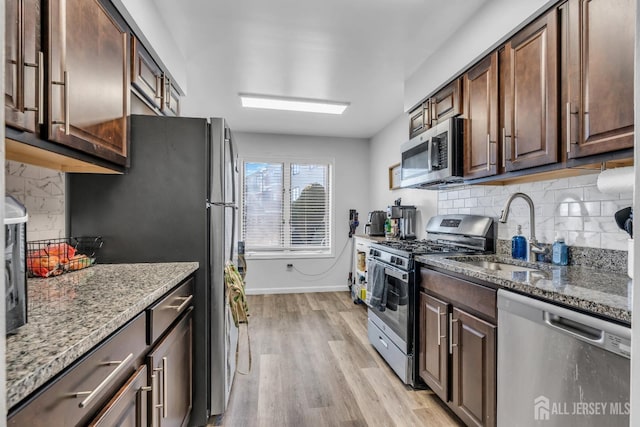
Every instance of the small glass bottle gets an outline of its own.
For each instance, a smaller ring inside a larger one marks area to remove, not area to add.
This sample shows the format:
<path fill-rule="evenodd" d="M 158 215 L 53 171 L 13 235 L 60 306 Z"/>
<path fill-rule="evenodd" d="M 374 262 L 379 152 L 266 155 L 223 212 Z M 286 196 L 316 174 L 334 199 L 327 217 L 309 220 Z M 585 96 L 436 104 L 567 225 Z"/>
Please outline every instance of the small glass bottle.
<path fill-rule="evenodd" d="M 522 234 L 521 229 L 521 225 L 517 225 L 517 233 L 512 239 L 512 258 L 517 259 L 526 260 L 527 256 L 527 242 L 526 238 Z"/>
<path fill-rule="evenodd" d="M 555 240 L 552 246 L 552 263 L 556 265 L 560 265 L 564 266 L 568 265 L 568 247 L 565 242 L 564 238 L 557 235 Z"/>

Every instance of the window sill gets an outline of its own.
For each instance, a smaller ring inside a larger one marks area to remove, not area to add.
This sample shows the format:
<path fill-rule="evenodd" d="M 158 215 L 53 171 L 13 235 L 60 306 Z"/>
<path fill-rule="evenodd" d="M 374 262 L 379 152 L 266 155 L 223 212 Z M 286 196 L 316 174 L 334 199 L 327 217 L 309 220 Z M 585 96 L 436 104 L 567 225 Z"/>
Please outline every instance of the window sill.
<path fill-rule="evenodd" d="M 285 259 L 314 259 L 329 258 L 333 258 L 336 256 L 331 252 L 317 252 L 295 251 L 281 251 L 277 252 L 245 252 L 245 259 L 262 259 L 266 260 Z"/>

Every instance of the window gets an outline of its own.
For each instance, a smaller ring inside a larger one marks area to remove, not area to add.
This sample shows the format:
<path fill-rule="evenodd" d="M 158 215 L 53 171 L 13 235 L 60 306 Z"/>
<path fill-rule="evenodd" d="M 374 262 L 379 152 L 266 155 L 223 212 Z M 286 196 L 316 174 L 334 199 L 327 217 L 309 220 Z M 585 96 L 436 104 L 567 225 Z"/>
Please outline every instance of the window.
<path fill-rule="evenodd" d="M 276 253 L 280 255 L 287 252 L 298 255 L 304 253 L 326 255 L 331 252 L 331 164 L 296 161 L 243 161 L 243 170 L 241 220 L 242 238 L 245 242 L 246 251 L 250 253 Z"/>

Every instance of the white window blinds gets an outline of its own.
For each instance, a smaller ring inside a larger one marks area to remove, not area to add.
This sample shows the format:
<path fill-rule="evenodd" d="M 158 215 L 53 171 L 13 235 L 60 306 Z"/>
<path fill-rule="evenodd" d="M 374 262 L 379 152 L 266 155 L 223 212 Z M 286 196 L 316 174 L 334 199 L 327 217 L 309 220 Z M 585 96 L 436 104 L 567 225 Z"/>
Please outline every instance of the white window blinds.
<path fill-rule="evenodd" d="M 244 161 L 243 166 L 242 235 L 247 252 L 269 252 L 300 251 L 325 254 L 331 250 L 331 166 L 327 163 L 322 164 L 290 161 L 276 162 L 256 162 Z"/>

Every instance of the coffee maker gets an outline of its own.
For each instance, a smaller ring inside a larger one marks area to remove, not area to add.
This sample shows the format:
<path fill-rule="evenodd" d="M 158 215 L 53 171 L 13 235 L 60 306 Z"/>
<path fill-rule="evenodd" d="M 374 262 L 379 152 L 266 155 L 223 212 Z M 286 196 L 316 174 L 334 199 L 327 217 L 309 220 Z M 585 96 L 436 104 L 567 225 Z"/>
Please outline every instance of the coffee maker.
<path fill-rule="evenodd" d="M 387 213 L 389 218 L 397 224 L 397 230 L 394 237 L 404 240 L 412 240 L 416 239 L 415 229 L 416 221 L 416 206 L 405 206 L 401 205 L 401 199 L 397 199 L 392 206 L 388 206 Z"/>

